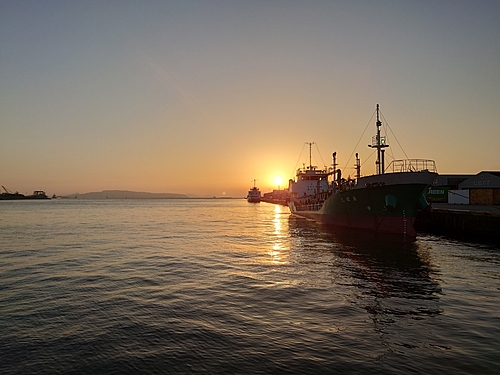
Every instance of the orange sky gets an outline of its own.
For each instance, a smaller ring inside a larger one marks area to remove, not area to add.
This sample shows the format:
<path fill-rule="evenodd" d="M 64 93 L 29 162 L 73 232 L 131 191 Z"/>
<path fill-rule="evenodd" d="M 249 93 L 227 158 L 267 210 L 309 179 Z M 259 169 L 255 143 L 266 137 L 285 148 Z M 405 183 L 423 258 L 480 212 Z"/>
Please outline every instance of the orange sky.
<path fill-rule="evenodd" d="M 374 159 L 367 160 L 372 151 L 367 147 L 375 130 L 374 120 L 354 150 L 378 103 L 383 114 L 409 158 L 435 159 L 439 173 L 477 173 L 482 170 L 500 170 L 500 105 L 500 3 L 494 1 L 472 2 L 306 2 L 272 1 L 268 2 L 196 1 L 146 3 L 108 1 L 104 3 L 44 2 L 3 2 L 0 11 L 0 130 L 0 185 L 26 194 L 41 188 L 51 195 L 114 189 L 243 197 L 255 178 L 263 193 L 277 187 L 273 179 L 280 175 L 285 182 L 309 158 L 306 151 L 298 160 L 305 142 L 315 142 L 322 156 L 312 161 L 319 166 L 331 164 L 331 153 L 336 150 L 340 166 L 351 168 L 354 162 L 349 156 L 359 151 L 365 175 L 375 172 Z M 390 149 L 395 158 L 405 158 L 396 141 L 389 132 Z"/>

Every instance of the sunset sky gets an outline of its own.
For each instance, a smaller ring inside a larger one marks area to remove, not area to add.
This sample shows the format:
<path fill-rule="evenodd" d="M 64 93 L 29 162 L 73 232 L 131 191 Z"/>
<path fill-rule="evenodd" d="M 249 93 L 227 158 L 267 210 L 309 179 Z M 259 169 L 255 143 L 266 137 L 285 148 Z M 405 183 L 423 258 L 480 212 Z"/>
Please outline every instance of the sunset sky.
<path fill-rule="evenodd" d="M 475 174 L 483 170 L 500 170 L 500 1 L 399 1 L 188 1 L 0 1 L 0 185 L 25 194 L 39 189 L 60 195 L 112 189 L 244 197 L 255 179 L 262 192 L 275 188 L 274 178 L 280 175 L 286 182 L 308 157 L 305 142 L 316 142 L 314 165 L 330 165 L 332 152 L 336 150 L 343 175 L 354 174 L 352 152 L 359 152 L 365 175 L 375 172 L 373 150 L 367 147 L 376 129 L 372 117 L 377 103 L 398 141 L 389 131 L 390 155 L 405 159 L 397 140 L 410 158 L 435 159 L 439 173 Z"/>

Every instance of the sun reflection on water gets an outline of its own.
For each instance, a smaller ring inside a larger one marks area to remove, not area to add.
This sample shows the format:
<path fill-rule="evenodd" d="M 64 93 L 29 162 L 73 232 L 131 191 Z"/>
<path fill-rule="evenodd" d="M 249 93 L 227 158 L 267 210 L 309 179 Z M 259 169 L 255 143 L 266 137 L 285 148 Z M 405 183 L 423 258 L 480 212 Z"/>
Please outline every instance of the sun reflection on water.
<path fill-rule="evenodd" d="M 275 229 L 275 230 L 274 234 L 278 236 L 280 235 L 281 227 L 280 215 L 281 213 L 281 207 L 278 205 L 276 205 L 274 210 L 275 214 L 273 221 Z"/>
<path fill-rule="evenodd" d="M 282 258 L 282 254 L 286 249 L 284 243 L 285 237 L 282 232 L 282 211 L 281 206 L 275 205 L 273 222 L 274 226 L 274 233 L 273 244 L 272 248 L 268 253 L 271 257 L 271 262 L 277 265 L 287 263 Z"/>

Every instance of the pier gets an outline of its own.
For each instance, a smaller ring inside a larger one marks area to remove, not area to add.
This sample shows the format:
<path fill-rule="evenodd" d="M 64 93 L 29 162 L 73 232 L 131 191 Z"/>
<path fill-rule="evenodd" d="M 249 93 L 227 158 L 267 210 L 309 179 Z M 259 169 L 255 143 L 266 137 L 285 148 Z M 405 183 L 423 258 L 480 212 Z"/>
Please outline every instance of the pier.
<path fill-rule="evenodd" d="M 273 190 L 272 192 L 264 193 L 262 197 L 261 198 L 261 202 L 263 202 L 282 205 L 285 206 L 289 205 L 288 204 L 289 198 L 289 194 L 287 189 L 278 190 Z"/>
<path fill-rule="evenodd" d="M 500 238 L 500 205 L 462 205 L 443 203 L 433 203 L 431 209 L 418 213 L 416 221 L 416 230 L 420 231 L 433 233 L 437 232 L 451 234 L 470 235 L 485 236 L 493 238 Z"/>

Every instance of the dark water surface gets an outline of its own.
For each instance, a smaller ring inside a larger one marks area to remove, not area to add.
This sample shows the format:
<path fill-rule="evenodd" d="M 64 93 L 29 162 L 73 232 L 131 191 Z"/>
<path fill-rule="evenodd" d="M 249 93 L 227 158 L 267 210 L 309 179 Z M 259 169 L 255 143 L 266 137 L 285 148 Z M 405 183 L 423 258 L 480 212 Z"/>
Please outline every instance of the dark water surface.
<path fill-rule="evenodd" d="M 420 236 L 416 243 L 404 244 L 339 232 L 334 233 L 314 223 L 291 217 L 287 208 L 264 203 L 250 204 L 243 200 L 53 200 L 0 202 L 0 374 L 234 373 L 445 374 L 500 374 L 500 246 L 461 242 L 435 236 Z"/>

